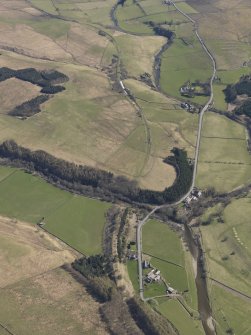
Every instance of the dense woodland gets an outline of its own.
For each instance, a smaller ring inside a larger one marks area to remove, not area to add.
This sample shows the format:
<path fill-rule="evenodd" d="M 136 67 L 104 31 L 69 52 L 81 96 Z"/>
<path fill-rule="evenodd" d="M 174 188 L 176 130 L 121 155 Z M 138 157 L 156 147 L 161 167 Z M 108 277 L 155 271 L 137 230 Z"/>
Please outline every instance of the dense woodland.
<path fill-rule="evenodd" d="M 244 115 L 250 118 L 251 118 L 251 100 L 246 100 L 246 101 L 242 103 L 242 105 L 235 110 L 235 114 L 238 115 Z"/>
<path fill-rule="evenodd" d="M 46 101 L 50 99 L 49 95 L 40 95 L 20 105 L 15 107 L 13 110 L 8 113 L 9 115 L 14 116 L 25 118 L 29 117 L 38 113 L 41 112 L 40 105 Z"/>
<path fill-rule="evenodd" d="M 6 67 L 2 67 L 1 69 L 0 67 L 0 82 L 4 81 L 11 78 L 14 78 L 29 82 L 33 84 L 37 85 L 41 87 L 46 87 L 58 84 L 63 83 L 69 80 L 69 78 L 64 74 L 57 71 L 51 70 L 53 71 L 38 71 L 34 68 L 29 68 L 17 70 L 14 70 Z"/>
<path fill-rule="evenodd" d="M 91 167 L 74 164 L 55 157 L 41 150 L 37 151 L 32 151 L 26 148 L 17 145 L 13 140 L 3 142 L 0 146 L 0 157 L 7 159 L 6 164 L 10 164 L 16 166 L 24 168 L 29 171 L 38 173 L 52 183 L 60 187 L 80 194 L 97 197 L 113 202 L 117 200 L 121 200 L 130 203 L 160 204 L 177 201 L 189 190 L 192 180 L 193 168 L 188 161 L 186 152 L 182 149 L 174 148 L 172 151 L 173 155 L 165 159 L 165 162 L 174 166 L 178 175 L 173 185 L 162 192 L 140 189 L 134 181 L 131 181 L 122 176 L 116 176 L 109 172 Z"/>
<path fill-rule="evenodd" d="M 235 101 L 238 95 L 246 95 L 249 97 L 251 97 L 251 79 L 250 75 L 246 75 L 246 76 L 241 77 L 239 81 L 235 84 L 229 85 L 228 84 L 226 88 L 223 92 L 225 93 L 225 100 L 227 103 L 231 103 Z"/>
<path fill-rule="evenodd" d="M 8 114 L 12 116 L 16 116 L 26 118 L 41 112 L 40 105 L 49 99 L 51 95 L 58 93 L 66 89 L 65 87 L 56 84 L 64 83 L 70 79 L 67 76 L 57 71 L 38 71 L 34 68 L 30 68 L 15 70 L 5 67 L 1 67 L 0 70 L 0 82 L 4 81 L 11 78 L 14 78 L 32 83 L 33 84 L 41 87 L 41 93 L 45 93 L 42 95 L 40 95 L 35 98 L 25 102 L 11 110 Z"/>
<path fill-rule="evenodd" d="M 145 21 L 144 23 L 152 28 L 154 33 L 158 36 L 162 36 L 168 38 L 170 40 L 172 40 L 173 39 L 175 35 L 174 32 L 161 26 L 161 24 L 157 24 L 153 21 Z M 166 22 L 162 23 L 165 24 Z"/>

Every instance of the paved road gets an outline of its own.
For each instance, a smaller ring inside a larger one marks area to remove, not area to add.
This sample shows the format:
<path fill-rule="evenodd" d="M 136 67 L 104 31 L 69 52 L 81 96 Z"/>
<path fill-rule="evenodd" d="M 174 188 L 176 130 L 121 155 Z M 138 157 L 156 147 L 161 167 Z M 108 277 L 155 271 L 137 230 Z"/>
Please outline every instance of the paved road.
<path fill-rule="evenodd" d="M 191 186 L 188 192 L 180 199 L 174 203 L 155 207 L 142 221 L 140 221 L 137 227 L 137 245 L 138 267 L 140 298 L 145 302 L 143 285 L 142 264 L 142 227 L 148 220 L 158 209 L 170 206 L 170 205 L 174 206 L 179 204 L 184 201 L 191 192 L 194 187 L 197 170 L 199 154 L 200 147 L 201 133 L 204 114 L 206 112 L 213 101 L 214 97 L 213 90 L 213 82 L 215 78 L 216 74 L 216 62 L 213 56 L 207 47 L 205 43 L 199 34 L 197 24 L 195 20 L 194 20 L 188 15 L 178 8 L 178 7 L 174 2 L 170 2 L 174 7 L 191 22 L 194 23 L 195 33 L 201 45 L 212 62 L 213 72 L 210 81 L 210 86 L 211 92 L 210 97 L 208 101 L 201 111 L 199 117 L 198 130 L 196 144 L 194 163 L 193 176 Z"/>

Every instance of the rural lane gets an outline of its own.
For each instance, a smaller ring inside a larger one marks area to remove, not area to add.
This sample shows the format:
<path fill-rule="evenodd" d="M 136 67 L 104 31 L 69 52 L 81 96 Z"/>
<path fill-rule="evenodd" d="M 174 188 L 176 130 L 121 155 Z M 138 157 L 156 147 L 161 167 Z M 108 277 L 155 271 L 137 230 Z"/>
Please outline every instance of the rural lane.
<path fill-rule="evenodd" d="M 197 134 L 195 154 L 194 163 L 193 176 L 191 185 L 189 191 L 180 199 L 175 203 L 158 206 L 154 207 L 152 211 L 149 213 L 147 215 L 144 219 L 140 221 L 137 227 L 137 246 L 138 268 L 139 284 L 140 298 L 145 302 L 143 285 L 142 264 L 142 227 L 148 220 L 158 209 L 170 206 L 174 206 L 179 204 L 185 200 L 187 196 L 189 196 L 194 187 L 197 170 L 199 154 L 201 137 L 201 133 L 203 121 L 204 114 L 208 109 L 213 101 L 214 97 L 213 90 L 213 84 L 216 74 L 216 62 L 212 54 L 207 47 L 205 43 L 199 34 L 197 24 L 195 20 L 194 20 L 188 15 L 180 9 L 178 7 L 174 2 L 170 1 L 170 2 L 176 9 L 178 11 L 188 19 L 188 20 L 194 24 L 196 36 L 204 50 L 212 62 L 213 71 L 212 75 L 210 79 L 210 89 L 211 93 L 208 101 L 202 109 L 199 116 L 198 130 Z"/>

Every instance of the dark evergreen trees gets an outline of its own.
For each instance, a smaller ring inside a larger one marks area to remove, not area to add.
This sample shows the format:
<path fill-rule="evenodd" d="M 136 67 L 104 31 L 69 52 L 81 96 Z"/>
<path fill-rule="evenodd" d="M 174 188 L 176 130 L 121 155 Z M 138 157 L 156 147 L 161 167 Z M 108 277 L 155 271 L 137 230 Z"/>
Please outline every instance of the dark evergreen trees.
<path fill-rule="evenodd" d="M 137 185 L 135 181 L 131 181 L 122 176 L 116 176 L 109 172 L 82 165 L 77 165 L 55 157 L 41 150 L 35 151 L 31 151 L 18 145 L 13 141 L 6 141 L 0 145 L 0 157 L 7 158 L 13 163 L 23 167 L 29 170 L 38 172 L 48 180 L 64 188 L 83 194 L 100 197 L 105 200 L 113 201 L 120 200 L 130 203 L 142 203 L 158 205 L 179 200 L 182 196 L 188 192 L 192 181 L 193 168 L 188 161 L 186 151 L 176 148 L 173 149 L 173 156 L 168 157 L 165 162 L 174 166 L 177 172 L 177 176 L 173 185 L 161 192 L 150 190 L 140 189 Z"/>

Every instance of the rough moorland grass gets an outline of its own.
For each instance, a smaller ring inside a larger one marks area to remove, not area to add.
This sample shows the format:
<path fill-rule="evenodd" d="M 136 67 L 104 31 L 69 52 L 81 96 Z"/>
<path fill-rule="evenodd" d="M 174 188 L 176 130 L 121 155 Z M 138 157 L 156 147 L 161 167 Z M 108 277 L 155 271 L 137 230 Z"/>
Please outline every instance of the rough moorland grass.
<path fill-rule="evenodd" d="M 227 103 L 225 101 L 225 95 L 223 91 L 226 87 L 227 86 L 223 85 L 216 84 L 213 89 L 214 91 L 214 107 L 219 110 L 226 111 L 227 109 Z"/>
<path fill-rule="evenodd" d="M 32 4 L 37 7 L 37 8 L 42 10 L 51 14 L 57 15 L 58 13 L 53 5 L 52 1 L 50 0 L 31 0 Z"/>
<path fill-rule="evenodd" d="M 202 82 L 206 82 L 210 78 L 211 72 L 211 64 L 204 50 L 202 50 L 201 46 L 198 41 L 195 41 L 191 44 L 185 44 L 181 39 L 175 39 L 173 44 L 163 54 L 162 58 L 161 69 L 160 84 L 163 91 L 168 94 L 174 97 L 181 98 L 180 92 L 179 91 L 181 86 L 182 86 L 189 81 L 194 82 L 199 79 Z M 207 97 L 196 97 L 190 100 L 195 102 L 203 104 L 207 99 Z"/>
<path fill-rule="evenodd" d="M 168 300 L 165 298 L 160 298 L 157 300 L 158 304 L 156 307 L 158 311 L 166 317 L 178 330 L 180 335 L 188 335 L 186 334 L 200 335 L 204 334 L 200 321 L 198 320 L 193 319 L 190 315 L 185 309 L 179 302 L 180 301 L 174 300 L 172 299 Z"/>
<path fill-rule="evenodd" d="M 245 198 L 234 200 L 224 209 L 223 214 L 224 223 L 219 223 L 214 220 L 209 226 L 201 226 L 201 230 L 203 238 L 203 243 L 206 253 L 208 268 L 211 277 L 227 285 L 247 294 L 249 294 L 251 287 L 250 282 L 251 274 L 251 250 L 249 240 L 251 229 L 249 224 L 251 212 L 251 198 Z"/>
<path fill-rule="evenodd" d="M 250 334 L 251 329 L 250 322 L 251 305 L 250 302 L 238 297 L 223 289 L 213 285 L 210 296 L 212 302 L 213 316 L 216 321 L 216 326 L 217 334 L 222 335 L 226 334 L 227 330 L 232 329 L 234 334 L 241 334 L 246 335 Z"/>
<path fill-rule="evenodd" d="M 50 185 L 39 178 L 23 172 L 24 171 L 16 171 L 0 183 L 0 195 L 1 199 L 0 206 L 0 213 L 5 216 L 12 217 L 35 224 L 43 218 L 46 224 L 44 228 L 57 236 L 84 254 L 93 254 L 101 252 L 103 227 L 105 222 L 105 211 L 109 208 L 109 204 L 95 200 L 73 195 L 71 193 L 60 190 Z"/>
<path fill-rule="evenodd" d="M 218 40 L 208 40 L 207 42 L 210 49 L 215 56 L 217 64 L 217 68 L 220 70 L 234 70 L 241 69 L 246 61 L 250 58 L 251 54 L 251 48 L 249 44 L 244 42 L 232 40 L 224 40 L 221 38 Z"/>
<path fill-rule="evenodd" d="M 215 187 L 217 191 L 223 192 L 232 190 L 236 187 L 246 183 L 251 179 L 251 158 L 247 151 L 246 134 L 244 127 L 222 116 L 215 114 L 207 113 L 204 120 L 202 132 L 202 136 L 199 160 L 197 180 L 197 185 L 202 188 L 205 188 L 211 186 Z"/>
<path fill-rule="evenodd" d="M 86 291 L 84 287 L 72 278 L 70 274 L 61 269 L 56 269 L 43 274 L 34 278 L 26 279 L 0 290 L 0 315 L 1 323 L 7 326 L 12 333 L 22 335 L 46 335 L 50 333 L 57 335 L 65 335 L 69 333 L 73 335 L 86 334 L 107 334 L 105 327 L 99 316 L 99 310 L 100 304 L 93 300 L 91 296 Z"/>

